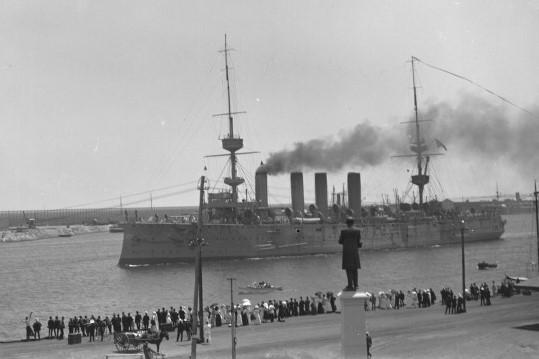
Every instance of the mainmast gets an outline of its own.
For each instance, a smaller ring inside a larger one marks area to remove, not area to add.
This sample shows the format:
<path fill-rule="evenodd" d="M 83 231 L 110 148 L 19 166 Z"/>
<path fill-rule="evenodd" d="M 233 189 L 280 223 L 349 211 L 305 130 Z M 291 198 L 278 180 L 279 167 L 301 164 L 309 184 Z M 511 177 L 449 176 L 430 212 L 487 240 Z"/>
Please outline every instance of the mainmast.
<path fill-rule="evenodd" d="M 419 195 L 419 201 L 420 207 L 423 203 L 423 193 L 425 185 L 429 183 L 429 177 L 426 173 L 429 160 L 429 157 L 422 154 L 428 149 L 420 135 L 420 128 L 418 116 L 418 112 L 415 77 L 415 67 L 414 65 L 415 57 L 411 56 L 414 101 L 415 123 L 416 134 L 415 141 L 409 146 L 412 152 L 416 153 L 416 158 L 418 173 L 417 175 L 412 175 L 412 183 L 418 187 Z M 423 169 L 423 161 L 425 157 L 425 166 Z"/>
<path fill-rule="evenodd" d="M 227 100 L 228 110 L 226 114 L 229 120 L 229 134 L 222 139 L 222 148 L 230 152 L 229 156 L 231 164 L 231 176 L 224 179 L 224 183 L 231 186 L 232 194 L 233 210 L 235 215 L 235 205 L 238 200 L 238 194 L 237 187 L 244 183 L 244 179 L 237 176 L 237 170 L 236 166 L 237 162 L 236 151 L 240 150 L 243 146 L 243 139 L 239 137 L 235 137 L 234 132 L 233 114 L 239 113 L 237 112 L 232 112 L 231 107 L 230 89 L 229 80 L 228 53 L 230 50 L 227 46 L 227 38 L 225 33 L 225 47 L 223 51 L 225 58 L 225 67 L 227 90 Z"/>

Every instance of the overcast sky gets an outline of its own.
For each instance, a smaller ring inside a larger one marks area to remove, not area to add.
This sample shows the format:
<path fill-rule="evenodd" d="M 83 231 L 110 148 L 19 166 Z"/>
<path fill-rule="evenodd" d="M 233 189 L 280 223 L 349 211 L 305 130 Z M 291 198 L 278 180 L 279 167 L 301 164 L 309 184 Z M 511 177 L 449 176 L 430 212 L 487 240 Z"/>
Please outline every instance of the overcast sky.
<path fill-rule="evenodd" d="M 194 205 L 198 199 L 195 183 L 206 165 L 212 186 L 223 187 L 216 181 L 225 163 L 222 158 L 203 159 L 204 155 L 223 153 L 218 138 L 228 133 L 226 119 L 211 116 L 226 111 L 223 49 L 225 32 L 235 52 L 231 53 L 233 110 L 248 112 L 235 118 L 236 131 L 244 138 L 245 150 L 261 153 L 239 159 L 246 176 L 252 176 L 258 164 L 275 152 L 293 149 L 295 143 L 318 139 L 339 141 L 361 124 L 370 126 L 381 134 L 408 134 L 401 123 L 414 114 L 410 56 L 469 78 L 535 114 L 530 116 L 471 84 L 418 63 L 416 67 L 420 118 L 435 120 L 430 131 L 449 148 L 443 157 L 431 160 L 434 187 L 426 194 L 455 198 L 493 195 L 497 184 L 501 193 L 532 192 L 533 180 L 538 176 L 539 101 L 539 3 L 534 1 L 248 1 L 36 1 L 0 1 L 0 161 L 2 173 L 0 209 L 59 208 L 89 204 L 93 206 L 118 206 L 120 195 L 124 204 L 148 205 L 151 189 L 155 205 Z M 414 163 L 407 159 L 390 159 L 395 146 L 388 142 L 386 158 L 372 165 L 356 160 L 329 175 L 329 183 L 341 189 L 347 171 L 362 172 L 363 198 L 378 202 L 383 194 L 406 193 Z M 270 177 L 270 202 L 289 201 L 288 174 Z M 307 201 L 313 198 L 313 173 L 322 169 L 304 168 Z"/>

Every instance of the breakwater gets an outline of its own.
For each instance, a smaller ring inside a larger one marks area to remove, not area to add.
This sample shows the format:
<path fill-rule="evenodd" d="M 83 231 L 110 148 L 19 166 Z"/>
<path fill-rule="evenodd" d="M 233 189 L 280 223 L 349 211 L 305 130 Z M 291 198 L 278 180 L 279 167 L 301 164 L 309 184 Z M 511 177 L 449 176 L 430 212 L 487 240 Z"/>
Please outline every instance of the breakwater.
<path fill-rule="evenodd" d="M 130 207 L 128 208 L 77 208 L 61 209 L 39 210 L 32 209 L 28 210 L 6 211 L 0 211 L 0 230 L 6 230 L 10 228 L 21 227 L 26 227 L 31 223 L 36 226 L 61 226 L 81 224 L 89 225 L 112 224 L 134 219 L 136 214 L 140 218 L 148 218 L 156 214 L 162 218 L 166 214 L 169 216 L 178 216 L 195 213 L 198 210 L 194 207 Z"/>

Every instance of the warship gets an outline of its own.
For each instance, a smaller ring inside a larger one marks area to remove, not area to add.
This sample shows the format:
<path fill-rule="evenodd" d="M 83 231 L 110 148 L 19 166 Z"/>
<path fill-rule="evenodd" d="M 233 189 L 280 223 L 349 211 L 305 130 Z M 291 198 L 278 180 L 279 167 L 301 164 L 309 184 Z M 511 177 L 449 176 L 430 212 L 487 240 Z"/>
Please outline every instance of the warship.
<path fill-rule="evenodd" d="M 168 218 L 158 223 L 145 223 L 135 220 L 121 224 L 124 234 L 119 265 L 123 266 L 195 261 L 195 252 L 193 243 L 201 228 L 204 244 L 202 252 L 204 259 L 226 259 L 313 255 L 334 253 L 342 251 L 338 239 L 346 218 L 352 216 L 361 230 L 363 250 L 423 247 L 459 243 L 465 226 L 465 242 L 499 239 L 504 231 L 504 222 L 497 211 L 487 208 L 472 211 L 444 210 L 438 201 L 424 202 L 423 193 L 425 186 L 429 183 L 428 164 L 431 155 L 420 134 L 415 81 L 415 74 L 413 80 L 415 120 L 411 121 L 415 129 L 415 138 L 410 145 L 411 154 L 417 165 L 417 173 L 411 176 L 411 183 L 418 187 L 419 203 L 389 210 L 388 205 L 381 210 L 374 208 L 362 208 L 361 197 L 361 175 L 357 172 L 348 172 L 347 177 L 347 199 L 342 193 L 329 204 L 328 195 L 327 172 L 314 173 L 315 189 L 315 203 L 306 207 L 303 188 L 303 172 L 290 172 L 291 194 L 291 207 L 275 208 L 268 204 L 268 176 L 270 169 L 262 163 L 256 171 L 254 200 L 238 200 L 239 187 L 246 181 L 237 174 L 237 158 L 243 146 L 243 139 L 234 132 L 234 121 L 230 101 L 230 91 L 227 40 L 224 47 L 228 110 L 224 115 L 228 118 L 228 133 L 221 141 L 230 163 L 230 177 L 223 178 L 228 190 L 207 193 L 207 197 L 201 195 L 200 213 L 202 218 L 197 216 Z M 412 56 L 412 70 L 415 61 Z"/>

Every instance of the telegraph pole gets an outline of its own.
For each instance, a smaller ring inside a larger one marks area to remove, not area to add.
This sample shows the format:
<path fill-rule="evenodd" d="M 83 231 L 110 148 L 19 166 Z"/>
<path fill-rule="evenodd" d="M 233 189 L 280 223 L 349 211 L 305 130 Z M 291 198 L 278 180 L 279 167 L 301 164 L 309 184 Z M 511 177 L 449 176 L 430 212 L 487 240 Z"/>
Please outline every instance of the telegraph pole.
<path fill-rule="evenodd" d="M 538 253 L 537 264 L 538 272 L 539 270 L 539 216 L 538 199 L 538 195 L 539 193 L 537 189 L 537 181 L 535 180 L 534 190 L 535 202 L 535 208 L 536 226 L 537 246 Z"/>
<path fill-rule="evenodd" d="M 461 222 L 461 248 L 462 268 L 462 286 L 463 306 L 463 312 L 466 312 L 466 295 L 465 288 L 466 290 L 465 277 L 465 260 L 464 243 L 464 239 L 465 223 L 463 219 Z"/>
<path fill-rule="evenodd" d="M 199 303 L 200 305 L 200 312 L 202 312 L 202 272 L 201 263 L 202 247 L 204 240 L 202 237 L 202 210 L 204 201 L 205 179 L 204 174 L 200 179 L 199 190 L 200 192 L 198 218 L 196 238 L 189 244 L 195 248 L 195 274 L 194 295 L 193 314 L 191 315 L 192 321 L 192 332 L 191 355 L 191 359 L 196 359 L 196 346 L 198 342 L 202 342 L 203 338 L 203 316 L 200 317 L 201 325 L 200 335 L 197 335 L 198 331 L 199 311 Z"/>
<path fill-rule="evenodd" d="M 235 310 L 233 300 L 233 282 L 236 278 L 228 278 L 226 279 L 230 281 L 230 288 L 231 316 L 231 328 L 232 350 L 232 359 L 236 359 L 236 342 L 237 344 L 236 335 L 236 330 L 235 323 L 236 325 L 235 316 Z"/>

